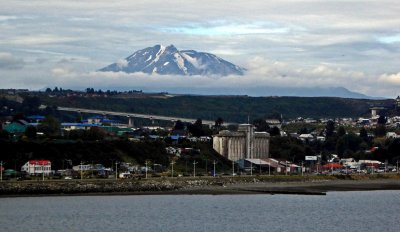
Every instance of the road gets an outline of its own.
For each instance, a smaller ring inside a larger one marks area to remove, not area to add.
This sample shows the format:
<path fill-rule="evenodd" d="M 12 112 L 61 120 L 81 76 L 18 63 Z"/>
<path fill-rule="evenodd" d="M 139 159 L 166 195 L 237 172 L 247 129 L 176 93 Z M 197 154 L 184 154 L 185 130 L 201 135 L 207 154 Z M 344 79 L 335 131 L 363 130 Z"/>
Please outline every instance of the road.
<path fill-rule="evenodd" d="M 189 123 L 193 123 L 198 119 L 188 118 L 175 117 L 167 116 L 155 115 L 147 114 L 143 114 L 124 112 L 107 111 L 103 110 L 97 110 L 80 108 L 64 107 L 58 107 L 58 110 L 63 111 L 77 112 L 103 115 L 109 115 L 126 117 L 135 118 L 143 118 L 153 120 L 173 121 L 177 121 L 180 120 L 180 121 Z M 215 121 L 206 120 L 202 120 L 203 124 L 211 126 L 215 124 Z M 234 123 L 224 123 L 224 125 L 232 124 L 236 124 Z"/>

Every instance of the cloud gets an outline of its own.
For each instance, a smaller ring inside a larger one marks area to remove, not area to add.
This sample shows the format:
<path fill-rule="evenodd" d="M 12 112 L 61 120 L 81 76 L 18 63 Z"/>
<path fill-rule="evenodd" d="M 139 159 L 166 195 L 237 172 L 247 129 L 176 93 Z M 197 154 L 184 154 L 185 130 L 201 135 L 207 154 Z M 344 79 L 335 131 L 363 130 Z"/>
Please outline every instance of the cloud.
<path fill-rule="evenodd" d="M 72 74 L 70 70 L 62 68 L 55 68 L 51 70 L 53 76 L 60 77 L 67 76 L 71 74 Z"/>
<path fill-rule="evenodd" d="M 400 72 L 398 73 L 390 74 L 386 74 L 386 73 L 381 75 L 378 79 L 378 81 L 380 81 L 390 85 L 400 86 Z"/>
<path fill-rule="evenodd" d="M 36 45 L 55 44 L 59 44 L 69 42 L 77 41 L 79 39 L 75 37 L 74 37 L 54 35 L 50 34 L 38 34 L 36 35 L 35 35 L 16 36 L 10 39 L 0 39 L 0 44 L 5 44 L 22 45 L 26 46 L 27 45 Z"/>
<path fill-rule="evenodd" d="M 173 27 L 161 28 L 160 30 L 164 32 L 193 35 L 212 36 L 240 35 L 261 34 L 284 34 L 288 33 L 290 29 L 288 27 L 275 24 L 276 23 L 264 22 L 236 23 L 224 21 L 219 21 L 203 24 L 198 24 L 184 25 L 180 27 Z"/>
<path fill-rule="evenodd" d="M 17 16 L 7 15 L 0 15 L 0 22 L 5 21 L 15 20 L 19 18 Z"/>
<path fill-rule="evenodd" d="M 270 89 L 275 87 L 282 88 L 321 88 L 337 87 L 358 88 L 357 84 L 349 85 L 344 83 L 348 82 L 355 83 L 359 83 L 365 77 L 365 73 L 346 70 L 324 64 L 315 67 L 303 68 L 299 68 L 289 63 L 268 60 L 261 57 L 256 57 L 248 62 L 249 71 L 243 76 L 235 76 L 235 75 L 220 77 L 196 76 L 152 75 L 141 73 L 107 72 L 90 72 L 80 73 L 60 68 L 54 69 L 52 73 L 54 76 L 53 80 L 57 82 L 51 85 L 66 84 L 62 87 L 69 88 L 80 86 L 91 87 L 105 89 L 140 89 L 148 91 L 162 91 L 183 93 L 224 94 L 234 92 L 239 94 L 256 95 L 260 95 L 260 92 L 254 93 L 253 89 Z"/>
<path fill-rule="evenodd" d="M 123 68 L 128 66 L 128 61 L 125 59 L 121 59 L 116 62 L 116 63 L 119 68 Z"/>
<path fill-rule="evenodd" d="M 21 69 L 24 67 L 25 63 L 23 59 L 15 57 L 13 54 L 9 53 L 0 53 L 0 69 Z"/>

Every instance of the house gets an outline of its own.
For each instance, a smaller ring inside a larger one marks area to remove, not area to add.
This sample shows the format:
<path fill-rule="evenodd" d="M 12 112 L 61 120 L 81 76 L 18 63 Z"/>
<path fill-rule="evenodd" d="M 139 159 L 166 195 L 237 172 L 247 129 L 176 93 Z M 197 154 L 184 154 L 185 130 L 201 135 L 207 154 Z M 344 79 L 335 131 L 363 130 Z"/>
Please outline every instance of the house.
<path fill-rule="evenodd" d="M 26 121 L 21 119 L 22 120 L 16 120 L 10 123 L 6 124 L 3 126 L 3 130 L 7 131 L 8 133 L 15 134 L 21 134 L 25 133 L 26 130 L 29 125 L 30 124 Z"/>
<path fill-rule="evenodd" d="M 51 169 L 51 162 L 48 160 L 31 160 L 27 162 L 21 167 L 21 171 L 24 172 L 25 172 L 30 175 L 43 175 L 43 174 L 47 176 L 52 172 Z"/>
<path fill-rule="evenodd" d="M 312 141 L 314 140 L 314 136 L 311 134 L 301 134 L 299 137 L 299 139 L 303 141 L 303 142 L 308 141 Z"/>
<path fill-rule="evenodd" d="M 273 173 L 276 172 L 281 172 L 281 170 L 284 170 L 284 166 L 280 164 L 279 165 L 279 161 L 271 158 L 261 159 L 256 159 L 252 158 L 254 159 L 244 159 L 238 160 L 238 164 L 240 169 L 247 171 L 253 169 L 253 171 L 261 170 L 265 172 L 265 171 Z"/>
<path fill-rule="evenodd" d="M 392 132 L 387 132 L 386 134 L 386 138 L 400 138 L 400 135 L 396 134 L 398 133 Z"/>

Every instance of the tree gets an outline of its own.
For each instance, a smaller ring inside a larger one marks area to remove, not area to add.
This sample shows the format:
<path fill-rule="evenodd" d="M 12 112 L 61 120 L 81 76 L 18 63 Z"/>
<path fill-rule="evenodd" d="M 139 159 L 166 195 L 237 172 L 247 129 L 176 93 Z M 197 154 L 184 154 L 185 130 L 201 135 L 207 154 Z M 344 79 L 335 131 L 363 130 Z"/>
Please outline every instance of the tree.
<path fill-rule="evenodd" d="M 362 127 L 359 132 L 360 135 L 359 135 L 364 141 L 368 141 L 368 134 L 367 130 L 363 127 Z"/>
<path fill-rule="evenodd" d="M 384 115 L 380 115 L 377 121 L 378 124 L 381 125 L 385 125 L 387 121 L 386 117 Z"/>
<path fill-rule="evenodd" d="M 382 137 L 386 135 L 386 129 L 385 125 L 380 124 L 378 125 L 377 126 L 374 131 L 375 136 L 378 137 Z"/>
<path fill-rule="evenodd" d="M 103 140 L 106 135 L 105 131 L 98 127 L 91 127 L 85 134 L 85 138 L 88 140 Z"/>
<path fill-rule="evenodd" d="M 345 154 L 356 152 L 360 149 L 360 146 L 363 141 L 360 137 L 352 133 L 351 133 L 344 135 L 338 139 L 336 146 L 336 151 L 338 155 L 342 157 Z"/>
<path fill-rule="evenodd" d="M 32 126 L 28 126 L 25 132 L 25 135 L 29 138 L 31 139 L 36 138 L 37 134 L 37 130 L 36 127 Z"/>
<path fill-rule="evenodd" d="M 370 138 L 369 140 L 367 129 L 366 129 L 363 127 L 361 127 L 360 132 L 360 137 L 364 142 L 368 143 L 370 142 Z"/>
<path fill-rule="evenodd" d="M 188 130 L 192 135 L 197 137 L 202 136 L 206 133 L 204 132 L 203 128 L 202 119 L 197 119 L 195 123 L 193 124 L 188 125 Z"/>
<path fill-rule="evenodd" d="M 184 130 L 185 129 L 185 125 L 181 120 L 177 120 L 174 126 L 174 130 Z"/>
<path fill-rule="evenodd" d="M 328 137 L 332 137 L 334 134 L 335 126 L 335 122 L 333 120 L 329 120 L 326 125 L 325 132 L 326 132 L 326 136 Z"/>
<path fill-rule="evenodd" d="M 41 101 L 39 97 L 33 96 L 34 97 L 27 96 L 29 97 L 25 97 L 22 103 L 22 108 L 23 112 L 29 115 L 30 114 L 34 114 L 38 113 L 40 105 L 41 105 Z"/>
<path fill-rule="evenodd" d="M 38 126 L 38 131 L 40 131 L 47 135 L 48 136 L 54 136 L 59 135 L 61 126 L 60 125 L 59 121 L 55 118 L 53 116 L 49 115 L 50 116 L 46 116 L 46 118 L 42 120 L 42 121 Z"/>
<path fill-rule="evenodd" d="M 342 126 L 341 125 L 338 129 L 337 133 L 338 137 L 342 137 L 342 136 L 346 135 L 346 131 L 344 127 Z"/>
<path fill-rule="evenodd" d="M 270 128 L 267 122 L 266 121 L 266 120 L 260 118 L 258 119 L 253 120 L 253 125 L 256 127 L 256 131 L 260 132 L 267 131 L 270 129 Z"/>
<path fill-rule="evenodd" d="M 270 135 L 273 136 L 279 136 L 280 134 L 280 129 L 277 127 L 276 126 L 272 127 L 269 131 Z"/>
<path fill-rule="evenodd" d="M 220 129 L 222 126 L 224 122 L 222 118 L 220 117 L 218 117 L 215 122 L 215 128 Z"/>

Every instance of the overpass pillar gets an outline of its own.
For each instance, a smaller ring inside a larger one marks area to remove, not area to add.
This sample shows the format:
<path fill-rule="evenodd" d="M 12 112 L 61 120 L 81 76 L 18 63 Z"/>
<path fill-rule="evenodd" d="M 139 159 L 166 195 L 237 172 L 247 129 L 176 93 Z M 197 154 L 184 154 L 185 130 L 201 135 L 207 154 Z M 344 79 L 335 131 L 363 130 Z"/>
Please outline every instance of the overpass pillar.
<path fill-rule="evenodd" d="M 128 116 L 128 127 L 134 127 L 134 122 L 133 117 Z"/>

